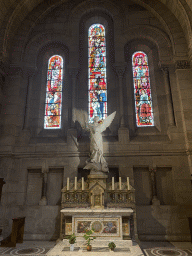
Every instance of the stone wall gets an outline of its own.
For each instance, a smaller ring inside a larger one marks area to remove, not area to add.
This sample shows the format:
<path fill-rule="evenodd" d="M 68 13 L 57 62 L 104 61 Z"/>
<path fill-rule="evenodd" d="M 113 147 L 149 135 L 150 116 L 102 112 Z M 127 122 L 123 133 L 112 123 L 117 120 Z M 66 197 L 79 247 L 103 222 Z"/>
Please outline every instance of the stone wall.
<path fill-rule="evenodd" d="M 160 206 L 137 206 L 137 221 L 138 235 L 140 240 L 151 241 L 149 240 L 157 241 L 161 241 L 165 240 L 172 241 L 190 241 L 191 239 L 189 226 L 188 217 L 192 217 L 191 212 L 192 206 L 178 206 L 162 205 Z"/>
<path fill-rule="evenodd" d="M 104 134 L 104 155 L 110 168 L 118 168 L 119 174 L 123 179 L 129 176 L 131 185 L 136 188 L 137 217 L 138 233 L 140 239 L 145 240 L 156 239 L 181 240 L 186 241 L 190 239 L 188 222 L 189 212 L 192 204 L 191 181 L 191 97 L 192 75 L 188 53 L 188 37 L 184 32 L 187 26 L 176 18 L 170 7 L 166 7 L 159 1 L 153 6 L 153 1 L 128 1 L 117 6 L 113 1 L 81 1 L 77 3 L 73 0 L 73 4 L 57 2 L 58 6 L 46 3 L 40 4 L 28 14 L 27 18 L 22 15 L 22 21 L 19 28 L 14 30 L 14 41 L 6 43 L 10 50 L 8 59 L 0 70 L 0 174 L 6 182 L 3 188 L 0 224 L 3 228 L 3 238 L 11 232 L 11 218 L 26 216 L 25 239 L 38 239 L 42 240 L 55 239 L 59 236 L 59 218 L 60 190 L 62 186 L 66 184 L 66 178 L 74 179 L 78 174 L 78 168 L 83 168 L 89 153 L 89 138 L 87 133 L 83 131 L 77 123 L 74 124 L 72 106 L 87 110 L 87 85 L 88 81 L 87 56 L 87 28 L 94 22 L 102 22 L 106 27 L 108 102 L 108 114 L 117 111 L 116 117 L 111 126 Z M 155 127 L 136 128 L 135 109 L 131 56 L 137 50 L 144 51 L 148 54 L 155 122 Z M 45 131 L 43 127 L 45 91 L 47 60 L 53 54 L 61 54 L 65 59 L 64 72 L 62 126 L 60 130 Z M 161 206 L 151 206 L 152 196 L 150 173 L 152 169 L 157 169 L 157 193 Z M 45 183 L 47 184 L 46 195 L 46 205 L 40 207 L 39 203 L 43 196 Z"/>

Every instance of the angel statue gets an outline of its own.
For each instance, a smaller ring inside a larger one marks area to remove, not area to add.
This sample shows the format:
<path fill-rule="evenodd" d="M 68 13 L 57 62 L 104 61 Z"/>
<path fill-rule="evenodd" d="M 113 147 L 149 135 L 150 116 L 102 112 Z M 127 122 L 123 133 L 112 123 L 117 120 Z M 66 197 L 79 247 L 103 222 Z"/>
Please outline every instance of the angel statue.
<path fill-rule="evenodd" d="M 86 165 L 83 169 L 89 169 L 93 172 L 91 173 L 98 172 L 108 172 L 108 165 L 106 161 L 103 156 L 103 147 L 102 132 L 106 130 L 107 127 L 109 127 L 113 120 L 116 114 L 116 111 L 114 112 L 105 119 L 104 120 L 100 120 L 99 116 L 95 116 L 93 119 L 93 123 L 88 123 L 88 117 L 87 112 L 86 112 L 82 110 L 77 110 L 76 108 L 76 118 L 79 123 L 80 123 L 82 128 L 90 132 L 90 158 L 86 161 Z"/>

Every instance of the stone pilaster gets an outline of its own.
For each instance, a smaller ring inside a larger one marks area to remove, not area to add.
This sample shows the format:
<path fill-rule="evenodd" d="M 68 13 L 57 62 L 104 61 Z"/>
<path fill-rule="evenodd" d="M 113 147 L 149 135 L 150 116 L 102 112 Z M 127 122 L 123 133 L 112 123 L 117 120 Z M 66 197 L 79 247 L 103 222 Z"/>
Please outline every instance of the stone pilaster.
<path fill-rule="evenodd" d="M 28 66 L 24 67 L 23 72 L 26 79 L 25 80 L 27 81 L 26 90 L 25 104 L 24 115 L 23 126 L 23 130 L 27 129 L 29 125 L 29 106 L 30 96 L 32 93 L 32 83 L 33 79 L 37 72 L 37 68 L 35 67 L 26 67 Z"/>
<path fill-rule="evenodd" d="M 75 114 L 76 98 L 76 90 L 77 78 L 78 70 L 79 72 L 78 68 L 69 68 L 69 73 L 71 77 L 72 81 L 72 92 L 71 107 L 71 128 L 74 128 L 75 126 L 76 117 Z"/>
<path fill-rule="evenodd" d="M 1 204 L 1 198 L 3 185 L 7 183 L 4 181 L 4 178 L 0 178 L 0 206 Z"/>
<path fill-rule="evenodd" d="M 120 127 L 124 127 L 125 125 L 124 118 L 124 114 L 123 97 L 123 78 L 126 66 L 126 64 L 124 63 L 120 64 L 115 64 L 116 71 L 118 75 L 119 81 L 119 99 L 120 115 Z"/>
<path fill-rule="evenodd" d="M 2 111 L 4 123 L 3 135 L 0 144 L 9 147 L 7 146 L 12 146 L 15 144 L 15 140 L 16 138 L 19 134 L 19 130 L 22 129 L 23 109 L 22 110 L 23 102 L 22 93 L 23 75 L 23 71 L 21 67 L 17 66 L 11 66 L 9 70 L 9 75 L 6 80 L 5 88 L 4 92 L 5 94 L 5 98 L 3 102 L 3 111 Z"/>
<path fill-rule="evenodd" d="M 48 205 L 47 204 L 47 188 L 48 172 L 49 172 L 48 169 L 43 169 L 42 171 L 43 175 L 43 179 L 42 190 L 42 197 L 40 201 L 39 200 L 39 205 L 42 206 Z"/>
<path fill-rule="evenodd" d="M 157 197 L 156 179 L 156 170 L 152 169 L 150 171 L 151 177 L 152 193 L 152 205 L 160 205 L 160 202 L 158 198 Z"/>
<path fill-rule="evenodd" d="M 161 67 L 161 68 L 163 72 L 165 88 L 166 97 L 167 107 L 168 110 L 167 111 L 169 123 L 170 126 L 174 126 L 175 124 L 173 108 L 173 106 L 171 94 L 170 82 L 169 75 L 169 68 L 164 66 Z"/>
<path fill-rule="evenodd" d="M 116 71 L 118 75 L 119 81 L 119 99 L 120 117 L 120 127 L 118 131 L 118 136 L 120 145 L 121 144 L 127 144 L 129 141 L 129 131 L 127 127 L 125 127 L 124 117 L 124 113 L 123 96 L 123 77 L 125 72 L 126 64 L 126 63 L 119 63 L 115 64 Z"/>

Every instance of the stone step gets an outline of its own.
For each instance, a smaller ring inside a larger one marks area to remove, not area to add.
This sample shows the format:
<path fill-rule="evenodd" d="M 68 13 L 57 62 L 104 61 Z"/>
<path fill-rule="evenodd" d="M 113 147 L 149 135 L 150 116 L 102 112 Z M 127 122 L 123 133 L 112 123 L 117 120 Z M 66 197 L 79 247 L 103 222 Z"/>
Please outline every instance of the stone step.
<path fill-rule="evenodd" d="M 117 248 L 128 248 L 132 246 L 132 240 L 116 240 L 112 237 L 108 237 L 107 239 L 103 239 L 102 237 L 102 240 L 98 239 L 96 239 L 92 241 L 91 242 L 92 247 L 108 247 L 109 242 L 113 242 L 115 243 Z M 86 246 L 86 242 L 84 238 L 77 238 L 75 245 L 77 247 L 84 247 Z M 67 247 L 70 246 L 68 239 L 63 239 L 63 245 Z"/>

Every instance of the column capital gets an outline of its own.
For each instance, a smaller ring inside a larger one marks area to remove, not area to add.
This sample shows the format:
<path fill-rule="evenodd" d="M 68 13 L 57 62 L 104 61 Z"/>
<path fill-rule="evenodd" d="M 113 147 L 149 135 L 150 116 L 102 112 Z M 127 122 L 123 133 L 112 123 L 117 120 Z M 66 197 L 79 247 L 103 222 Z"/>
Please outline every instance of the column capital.
<path fill-rule="evenodd" d="M 164 65 L 161 65 L 160 68 L 162 70 L 164 75 L 168 75 L 169 71 L 169 67 Z"/>
<path fill-rule="evenodd" d="M 10 63 L 9 75 L 16 76 L 33 76 L 37 71 L 37 67 L 29 65 L 26 63 L 12 63 L 11 65 Z"/>
<path fill-rule="evenodd" d="M 166 73 L 168 72 L 172 72 L 175 71 L 175 61 L 159 61 L 158 65 L 160 70 L 161 70 Z"/>
<path fill-rule="evenodd" d="M 0 74 L 4 76 L 6 76 L 8 74 L 9 70 L 9 65 L 6 61 L 5 63 L 4 61 L 0 59 Z"/>
<path fill-rule="evenodd" d="M 190 62 L 187 60 L 179 60 L 175 61 L 175 68 L 176 70 L 181 69 L 181 70 L 186 69 L 190 69 Z"/>
<path fill-rule="evenodd" d="M 78 76 L 79 68 L 77 67 L 69 67 L 68 69 L 69 73 L 72 78 L 76 78 L 77 74 Z"/>
<path fill-rule="evenodd" d="M 49 170 L 48 168 L 44 169 L 43 167 L 42 172 L 44 174 L 48 174 Z"/>
<path fill-rule="evenodd" d="M 189 59 L 190 64 L 192 65 L 192 36 L 189 44 L 189 49 L 188 53 Z"/>
<path fill-rule="evenodd" d="M 150 168 L 149 171 L 155 173 L 157 171 L 156 168 Z"/>
<path fill-rule="evenodd" d="M 38 70 L 36 66 L 27 65 L 27 63 L 24 67 L 23 65 L 23 74 L 28 76 L 32 76 L 31 77 L 35 75 L 36 74 Z"/>
<path fill-rule="evenodd" d="M 14 64 L 10 64 L 9 72 L 9 76 L 21 76 L 22 78 L 23 74 L 23 70 L 22 66 L 18 65 L 13 63 Z"/>
<path fill-rule="evenodd" d="M 127 64 L 126 62 L 121 62 L 123 63 L 114 63 L 114 67 L 116 71 L 116 73 L 117 73 L 119 77 L 123 77 Z"/>

